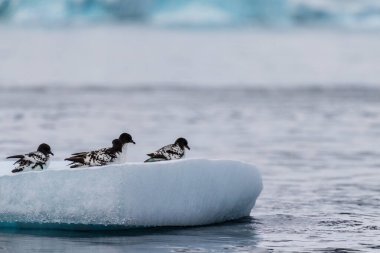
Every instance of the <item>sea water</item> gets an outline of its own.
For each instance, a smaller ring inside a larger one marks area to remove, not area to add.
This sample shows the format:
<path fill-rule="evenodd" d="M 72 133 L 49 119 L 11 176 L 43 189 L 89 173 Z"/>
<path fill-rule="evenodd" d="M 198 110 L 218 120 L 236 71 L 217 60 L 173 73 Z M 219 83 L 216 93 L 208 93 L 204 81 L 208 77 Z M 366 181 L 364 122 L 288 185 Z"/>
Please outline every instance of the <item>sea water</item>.
<path fill-rule="evenodd" d="M 129 132 L 137 144 L 128 146 L 128 160 L 132 162 L 145 161 L 147 154 L 182 137 L 187 138 L 191 150 L 186 153 L 186 158 L 234 159 L 254 164 L 262 172 L 264 188 L 249 217 L 234 222 L 197 227 L 167 227 L 113 231 L 32 230 L 0 229 L 0 252 L 271 252 L 377 252 L 380 248 L 379 176 L 380 162 L 380 68 L 379 4 L 377 0 L 356 1 L 304 0 L 171 1 L 102 1 L 25 1 L 0 0 L 0 155 L 4 161 L 6 156 L 32 151 L 42 142 L 49 142 L 55 155 L 52 162 L 60 161 L 72 153 L 106 147 L 122 132 Z"/>
<path fill-rule="evenodd" d="M 242 160 L 256 165 L 263 174 L 264 189 L 249 217 L 235 222 L 211 226 L 187 228 L 161 228 L 108 232 L 96 232 L 5 230 L 0 231 L 0 252 L 23 252 L 27 250 L 57 252 L 122 252 L 126 251 L 149 252 L 252 252 L 264 250 L 278 252 L 338 252 L 375 251 L 379 249 L 380 224 L 379 217 L 379 170 L 380 158 L 377 146 L 380 132 L 380 90 L 376 88 L 344 87 L 336 88 L 230 88 L 226 89 L 204 88 L 173 88 L 169 87 L 151 88 L 115 88 L 91 89 L 81 87 L 71 88 L 2 89 L 0 95 L 0 152 L 4 156 L 32 150 L 42 141 L 50 143 L 55 154 L 54 160 L 61 160 L 72 152 L 108 146 L 111 140 L 124 131 L 131 133 L 137 144 L 129 147 L 129 161 L 141 161 L 145 159 L 145 154 L 174 141 L 179 136 L 187 137 L 191 149 L 186 157 L 193 158 L 204 157 Z"/>

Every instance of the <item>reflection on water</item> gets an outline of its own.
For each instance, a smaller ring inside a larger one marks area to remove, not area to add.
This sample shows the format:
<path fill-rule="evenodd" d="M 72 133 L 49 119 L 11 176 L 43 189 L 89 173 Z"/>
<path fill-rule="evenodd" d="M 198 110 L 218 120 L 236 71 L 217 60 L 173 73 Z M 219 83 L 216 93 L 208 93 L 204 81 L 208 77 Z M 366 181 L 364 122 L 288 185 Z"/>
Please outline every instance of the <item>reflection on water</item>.
<path fill-rule="evenodd" d="M 39 252 L 71 252 L 74 248 L 76 252 L 123 252 L 127 251 L 134 252 L 239 252 L 244 251 L 255 252 L 258 238 L 255 232 L 256 221 L 251 218 L 246 218 L 238 221 L 211 226 L 205 226 L 190 228 L 154 228 L 101 232 L 86 232 L 47 230 L 13 230 L 0 231 L 0 238 L 1 246 L 0 251 L 21 252 L 30 252 L 31 250 Z"/>

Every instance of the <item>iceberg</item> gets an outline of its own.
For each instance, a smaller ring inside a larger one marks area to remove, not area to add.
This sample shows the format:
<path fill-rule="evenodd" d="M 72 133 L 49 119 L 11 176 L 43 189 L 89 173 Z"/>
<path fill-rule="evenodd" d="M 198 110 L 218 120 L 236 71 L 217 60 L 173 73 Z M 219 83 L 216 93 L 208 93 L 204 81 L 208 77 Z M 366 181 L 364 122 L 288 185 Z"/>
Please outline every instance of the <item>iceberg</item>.
<path fill-rule="evenodd" d="M 51 168 L 45 171 L 10 174 L 11 163 L 5 162 L 0 162 L 0 228 L 49 228 L 72 229 L 123 229 L 131 227 L 184 226 L 206 225 L 241 218 L 249 215 L 262 189 L 262 180 L 259 171 L 251 165 L 237 161 L 196 159 L 151 163 L 131 163 L 80 169 L 68 169 L 65 162 L 52 162 Z"/>

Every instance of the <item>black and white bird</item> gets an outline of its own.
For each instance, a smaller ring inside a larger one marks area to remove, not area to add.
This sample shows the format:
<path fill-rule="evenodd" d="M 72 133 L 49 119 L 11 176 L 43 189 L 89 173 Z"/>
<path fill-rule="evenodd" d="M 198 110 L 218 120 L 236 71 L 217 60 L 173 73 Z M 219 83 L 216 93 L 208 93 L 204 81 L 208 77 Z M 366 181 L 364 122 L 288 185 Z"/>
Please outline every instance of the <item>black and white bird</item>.
<path fill-rule="evenodd" d="M 170 160 L 183 158 L 185 154 L 185 149 L 186 147 L 189 151 L 191 149 L 190 148 L 186 139 L 181 137 L 176 140 L 174 144 L 172 144 L 165 146 L 161 148 L 155 152 L 148 154 L 147 154 L 150 158 L 145 161 L 146 162 L 152 162 Z"/>
<path fill-rule="evenodd" d="M 112 141 L 113 146 L 109 148 L 105 148 L 94 151 L 77 153 L 72 154 L 72 157 L 67 158 L 64 160 L 72 162 L 69 164 L 70 168 L 74 168 L 86 166 L 88 167 L 95 166 L 103 166 L 114 162 L 118 157 L 122 151 L 122 143 L 118 138 Z"/>
<path fill-rule="evenodd" d="M 7 159 L 17 158 L 18 159 L 14 164 L 14 165 L 18 165 L 12 170 L 12 173 L 35 170 L 43 170 L 48 168 L 50 163 L 50 155 L 54 155 L 51 150 L 51 147 L 47 144 L 43 143 L 38 147 L 37 151 L 22 155 L 16 155 L 7 157 Z"/>
<path fill-rule="evenodd" d="M 127 147 L 129 143 L 131 143 L 136 144 L 132 138 L 132 137 L 130 134 L 126 133 L 122 133 L 119 137 L 120 142 L 121 140 L 122 146 L 122 151 L 115 160 L 115 163 L 125 163 L 127 160 Z"/>
<path fill-rule="evenodd" d="M 125 163 L 127 159 L 126 152 L 127 154 L 127 145 L 130 143 L 136 144 L 132 138 L 132 137 L 130 134 L 126 133 L 122 133 L 119 137 L 119 139 L 122 145 L 122 150 L 121 152 L 116 154 L 117 157 L 113 160 L 113 163 Z M 78 157 L 79 156 L 86 156 L 86 155 L 91 152 L 80 152 L 72 154 L 72 156 Z M 97 150 L 97 152 L 102 151 L 104 151 L 109 148 L 105 148 Z"/>

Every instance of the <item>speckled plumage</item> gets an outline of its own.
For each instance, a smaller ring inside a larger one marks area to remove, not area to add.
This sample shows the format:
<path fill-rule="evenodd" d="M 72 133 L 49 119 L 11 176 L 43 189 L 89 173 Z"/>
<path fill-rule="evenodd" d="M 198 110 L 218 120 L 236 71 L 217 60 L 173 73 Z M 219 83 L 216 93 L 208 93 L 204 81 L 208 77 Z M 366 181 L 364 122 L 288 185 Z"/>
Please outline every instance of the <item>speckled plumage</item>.
<path fill-rule="evenodd" d="M 12 173 L 14 173 L 32 170 L 43 170 L 48 168 L 50 163 L 50 154 L 53 155 L 53 154 L 50 149 L 50 148 L 51 147 L 46 144 L 42 144 L 38 147 L 37 151 L 22 155 L 18 155 L 7 157 L 8 159 L 13 158 L 18 158 L 18 159 L 14 164 L 14 165 L 18 165 L 12 170 Z"/>
<path fill-rule="evenodd" d="M 110 150 L 108 149 L 100 149 L 102 150 L 92 151 L 88 152 L 83 155 L 79 156 L 75 156 L 74 158 L 78 158 L 83 159 L 83 162 L 74 162 L 70 164 L 72 168 L 84 166 L 102 166 L 107 164 L 113 162 L 114 159 L 116 159 L 118 153 L 108 151 Z M 69 160 L 69 158 L 68 158 L 64 160 Z"/>
<path fill-rule="evenodd" d="M 71 168 L 75 168 L 85 166 L 91 167 L 92 166 L 103 166 L 112 163 L 119 157 L 122 152 L 121 147 L 122 149 L 122 143 L 117 139 L 113 141 L 113 147 L 108 148 L 104 148 L 94 151 L 75 153 L 74 152 L 73 156 L 65 159 L 67 161 L 71 161 L 71 163 L 69 164 Z"/>
<path fill-rule="evenodd" d="M 147 155 L 153 158 L 165 160 L 179 159 L 183 157 L 185 153 L 185 150 L 180 148 L 179 145 L 171 144 L 164 147 L 163 147 L 155 152 Z"/>
<path fill-rule="evenodd" d="M 183 138 L 178 138 L 174 144 L 170 144 L 161 148 L 153 153 L 147 154 L 147 155 L 151 157 L 144 162 L 151 162 L 168 160 L 179 159 L 183 158 L 185 154 L 185 148 L 191 149 L 187 146 L 187 141 Z"/>

